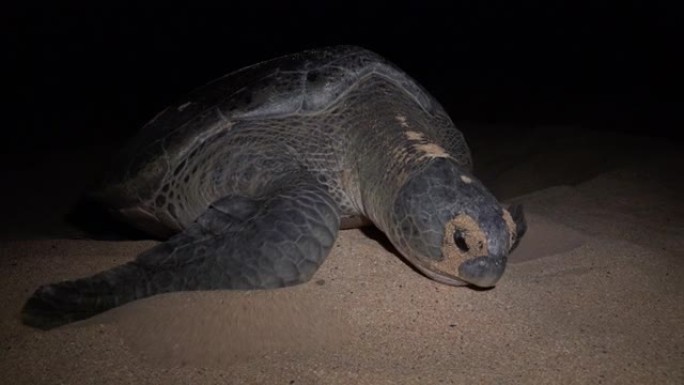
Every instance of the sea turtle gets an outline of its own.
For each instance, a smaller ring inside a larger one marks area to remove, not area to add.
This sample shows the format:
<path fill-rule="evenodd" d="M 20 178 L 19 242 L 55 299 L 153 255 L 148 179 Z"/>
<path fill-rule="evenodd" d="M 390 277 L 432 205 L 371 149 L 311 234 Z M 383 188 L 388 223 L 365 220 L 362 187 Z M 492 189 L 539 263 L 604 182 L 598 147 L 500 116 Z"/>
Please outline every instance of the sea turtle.
<path fill-rule="evenodd" d="M 87 278 L 41 286 L 23 307 L 22 322 L 44 330 L 88 317 L 133 300 L 165 292 L 191 290 L 279 288 L 308 281 L 326 258 L 341 228 L 355 227 L 367 220 L 382 230 L 399 252 L 418 270 L 434 280 L 451 285 L 494 286 L 503 273 L 508 255 L 526 230 L 521 207 L 505 209 L 472 174 L 472 162 L 466 142 L 439 103 L 403 71 L 371 51 L 350 45 L 310 50 L 269 60 L 233 72 L 201 87 L 153 118 L 121 153 L 116 170 L 93 196 L 133 225 L 168 240 L 142 253 L 133 261 Z"/>

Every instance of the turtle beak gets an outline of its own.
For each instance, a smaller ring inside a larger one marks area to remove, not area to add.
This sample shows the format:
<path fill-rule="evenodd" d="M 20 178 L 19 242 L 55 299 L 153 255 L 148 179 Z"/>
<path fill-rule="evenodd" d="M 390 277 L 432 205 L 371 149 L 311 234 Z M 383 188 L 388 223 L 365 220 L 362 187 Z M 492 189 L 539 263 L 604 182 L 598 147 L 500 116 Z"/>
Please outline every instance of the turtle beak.
<path fill-rule="evenodd" d="M 503 274 L 506 266 L 507 260 L 506 256 L 501 257 L 491 256 L 481 256 L 462 262 L 458 269 L 459 273 L 459 278 L 473 285 L 483 288 L 493 287 Z"/>

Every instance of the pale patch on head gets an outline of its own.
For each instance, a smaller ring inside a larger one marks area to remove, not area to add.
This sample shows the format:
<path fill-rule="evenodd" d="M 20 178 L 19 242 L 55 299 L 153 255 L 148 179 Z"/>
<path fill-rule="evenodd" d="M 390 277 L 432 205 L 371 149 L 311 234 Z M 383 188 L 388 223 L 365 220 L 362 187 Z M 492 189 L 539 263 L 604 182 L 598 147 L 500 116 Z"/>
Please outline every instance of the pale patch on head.
<path fill-rule="evenodd" d="M 461 175 L 460 178 L 464 183 L 468 184 L 472 183 L 472 179 L 469 177 L 465 175 Z"/>
<path fill-rule="evenodd" d="M 432 143 L 428 143 L 426 144 L 417 144 L 413 147 L 424 154 L 420 158 L 446 158 L 450 156 L 442 147 L 436 144 Z"/>
<path fill-rule="evenodd" d="M 408 140 L 413 141 L 423 141 L 424 134 L 420 132 L 414 131 L 406 131 L 405 134 Z"/>
<path fill-rule="evenodd" d="M 399 123 L 402 127 L 409 127 L 406 117 L 402 115 L 396 115 L 395 118 Z"/>
<path fill-rule="evenodd" d="M 503 210 L 503 218 L 506 224 L 506 226 L 509 232 L 509 248 L 512 247 L 515 242 L 517 230 L 517 227 L 511 215 L 508 210 L 504 209 Z"/>
<path fill-rule="evenodd" d="M 177 108 L 179 112 L 181 112 L 193 103 L 190 101 L 187 102 L 181 105 Z"/>
<path fill-rule="evenodd" d="M 426 158 L 441 158 L 450 157 L 450 155 L 440 146 L 438 144 L 432 143 L 425 139 L 425 135 L 421 132 L 413 131 L 406 131 L 405 134 L 407 139 L 413 142 L 417 142 L 413 146 L 421 155 L 419 159 Z"/>
<path fill-rule="evenodd" d="M 452 275 L 458 277 L 458 270 L 462 263 L 470 259 L 486 255 L 488 254 L 488 249 L 486 235 L 475 220 L 471 216 L 464 214 L 460 214 L 445 224 L 444 233 L 441 250 L 444 258 L 440 261 L 431 263 L 431 267 L 437 271 Z"/>

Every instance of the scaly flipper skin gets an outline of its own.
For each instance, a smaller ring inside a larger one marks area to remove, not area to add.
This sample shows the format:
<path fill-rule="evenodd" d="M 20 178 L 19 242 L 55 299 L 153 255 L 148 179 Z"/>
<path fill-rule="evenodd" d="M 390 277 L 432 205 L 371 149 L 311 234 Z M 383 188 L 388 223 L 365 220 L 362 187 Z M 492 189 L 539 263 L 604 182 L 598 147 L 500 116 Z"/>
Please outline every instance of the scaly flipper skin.
<path fill-rule="evenodd" d="M 327 191 L 308 175 L 294 175 L 280 183 L 271 195 L 258 200 L 241 197 L 224 197 L 216 202 L 191 225 L 182 232 L 138 256 L 134 261 L 87 278 L 48 285 L 40 287 L 27 302 L 23 310 L 22 319 L 25 324 L 42 329 L 49 329 L 89 317 L 133 300 L 162 293 L 187 290 L 242 289 L 268 289 L 289 286 L 309 280 L 328 254 L 336 238 L 340 222 L 339 210 Z"/>

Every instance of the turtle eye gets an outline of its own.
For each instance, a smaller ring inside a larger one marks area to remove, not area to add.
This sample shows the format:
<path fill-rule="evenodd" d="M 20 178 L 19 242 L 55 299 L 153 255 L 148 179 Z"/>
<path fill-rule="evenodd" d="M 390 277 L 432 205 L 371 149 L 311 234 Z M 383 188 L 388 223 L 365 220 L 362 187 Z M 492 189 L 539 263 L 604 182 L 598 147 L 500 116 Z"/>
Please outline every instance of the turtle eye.
<path fill-rule="evenodd" d="M 464 232 L 460 230 L 458 230 L 454 232 L 453 236 L 454 244 L 463 252 L 467 252 L 469 251 L 469 247 L 464 236 Z"/>

